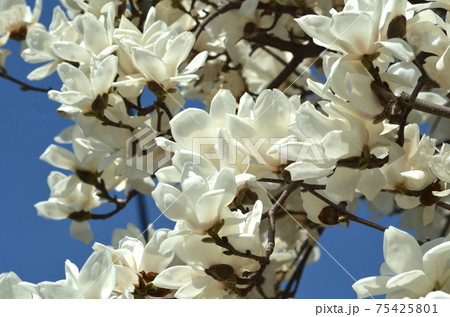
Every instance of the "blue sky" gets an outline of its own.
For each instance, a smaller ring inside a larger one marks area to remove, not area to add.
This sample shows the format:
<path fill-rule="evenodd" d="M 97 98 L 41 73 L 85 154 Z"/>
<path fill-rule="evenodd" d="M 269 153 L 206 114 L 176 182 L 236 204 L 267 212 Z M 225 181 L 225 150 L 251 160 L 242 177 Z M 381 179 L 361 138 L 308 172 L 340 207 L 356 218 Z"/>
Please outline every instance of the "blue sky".
<path fill-rule="evenodd" d="M 46 93 L 34 92 L 22 92 L 17 85 L 0 78 L 0 92 L 2 96 L 0 110 L 2 120 L 1 125 L 0 147 L 2 151 L 0 158 L 1 195 L 0 206 L 0 272 L 15 271 L 23 280 L 34 282 L 48 280 L 53 281 L 64 278 L 64 260 L 69 259 L 80 267 L 92 252 L 91 245 L 87 245 L 70 237 L 69 230 L 70 221 L 52 221 L 37 216 L 34 204 L 49 198 L 49 189 L 46 182 L 48 175 L 54 168 L 38 158 L 62 129 L 72 124 L 70 120 L 63 118 L 56 113 L 58 105 L 47 98 Z M 319 241 L 328 252 L 322 250 L 322 255 L 318 263 L 306 267 L 297 296 L 301 298 L 354 298 L 355 294 L 351 288 L 354 281 L 349 274 L 357 280 L 367 276 L 378 275 L 380 266 L 383 261 L 382 249 L 383 233 L 356 223 L 352 223 L 348 229 L 337 227 L 327 229 Z M 137 200 L 135 199 L 115 217 L 104 221 L 91 221 L 95 241 L 109 245 L 114 228 L 125 228 L 129 222 L 139 226 Z M 12 50 L 14 54 L 7 58 L 6 67 L 11 75 L 22 80 L 35 66 L 24 63 L 18 54 L 20 47 L 19 43 L 10 41 L 6 47 Z M 30 83 L 36 86 L 59 89 L 61 84 L 57 76 L 53 76 L 42 81 Z M 150 221 L 155 220 L 160 214 L 152 202 L 152 198 L 146 198 Z M 47 26 L 50 22 L 52 8 L 45 1 L 41 21 Z M 384 226 L 397 225 L 399 217 L 389 217 L 377 222 Z M 171 226 L 170 222 L 163 216 L 154 224 L 156 228 Z M 363 205 L 358 212 L 359 216 L 368 219 L 370 216 Z"/>

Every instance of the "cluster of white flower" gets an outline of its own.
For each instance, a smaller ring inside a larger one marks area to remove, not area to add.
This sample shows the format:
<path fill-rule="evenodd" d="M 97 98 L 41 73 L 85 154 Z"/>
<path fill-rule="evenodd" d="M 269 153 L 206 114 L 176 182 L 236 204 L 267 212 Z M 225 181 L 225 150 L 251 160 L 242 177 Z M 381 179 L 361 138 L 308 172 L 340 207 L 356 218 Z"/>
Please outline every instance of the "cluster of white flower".
<path fill-rule="evenodd" d="M 305 264 L 317 262 L 320 253 L 316 242 L 327 227 L 356 221 L 385 232 L 384 251 L 386 261 L 381 268 L 381 276 L 363 279 L 353 286 L 359 297 L 387 294 L 387 298 L 450 297 L 450 262 L 449 258 L 450 190 L 449 102 L 450 80 L 450 6 L 447 0 L 413 4 L 406 0 L 293 1 L 289 0 L 204 1 L 188 0 L 135 1 L 61 0 L 64 9 L 56 5 L 49 29 L 38 23 L 42 2 L 37 0 L 33 14 L 23 1 L 0 1 L 0 47 L 10 38 L 24 40 L 21 55 L 27 63 L 47 63 L 30 72 L 28 80 L 43 80 L 56 70 L 63 84 L 60 90 L 48 90 L 48 98 L 60 104 L 58 112 L 75 123 L 54 138 L 62 146 L 50 145 L 40 158 L 57 168 L 72 172 L 68 175 L 55 171 L 48 176 L 50 198 L 35 205 L 39 215 L 52 220 L 72 219 L 71 236 L 89 244 L 94 238 L 88 221 L 106 219 L 121 211 L 135 195 L 151 195 L 163 215 L 176 223 L 173 230 L 148 228 L 148 240 L 133 226 L 114 232 L 112 247 L 95 242 L 94 251 L 81 270 L 67 260 L 64 280 L 34 284 L 23 282 L 14 272 L 0 274 L 0 298 L 143 298 L 164 297 L 187 298 L 284 298 L 294 296 Z M 401 214 L 404 226 L 416 230 L 416 238 L 393 227 L 385 228 L 355 215 L 360 200 L 364 200 L 381 215 Z M 197 98 L 206 105 L 206 109 L 184 108 L 185 98 Z M 10 78 L 5 69 L 6 50 L 0 49 L 1 77 Z M 99 214 L 95 208 L 114 205 L 112 212 Z M 434 238 L 422 245 L 419 239 Z M 64 146 L 71 143 L 73 152 Z"/>

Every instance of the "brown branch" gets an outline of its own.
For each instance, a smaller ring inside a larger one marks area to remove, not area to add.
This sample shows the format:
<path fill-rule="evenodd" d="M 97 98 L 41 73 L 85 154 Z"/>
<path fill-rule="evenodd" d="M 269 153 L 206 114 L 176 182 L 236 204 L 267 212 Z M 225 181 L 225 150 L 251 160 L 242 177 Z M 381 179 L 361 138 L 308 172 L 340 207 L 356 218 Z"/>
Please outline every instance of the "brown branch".
<path fill-rule="evenodd" d="M 450 204 L 446 203 L 442 201 L 440 201 L 436 203 L 437 206 L 438 204 L 438 206 L 450 211 Z"/>
<path fill-rule="evenodd" d="M 205 19 L 199 24 L 196 27 L 194 34 L 197 40 L 200 34 L 209 23 L 219 15 L 229 11 L 239 9 L 243 3 L 239 1 L 235 2 L 226 1 L 222 1 L 219 6 L 216 7 L 214 11 L 207 15 Z M 278 3 L 274 5 L 269 5 L 265 3 L 260 2 L 257 7 L 258 11 L 259 10 L 263 9 L 265 14 L 278 13 L 278 14 L 282 13 L 289 14 L 297 18 L 297 12 L 300 8 L 298 6 L 286 5 L 282 5 Z"/>
<path fill-rule="evenodd" d="M 301 181 L 292 181 L 288 186 L 283 192 L 279 198 L 269 211 L 268 214 L 269 221 L 268 222 L 268 242 L 265 248 L 267 265 L 268 264 L 270 256 L 273 252 L 275 244 L 275 221 L 276 217 L 275 217 L 279 210 L 283 208 L 282 206 L 287 199 L 293 191 L 301 185 Z"/>
<path fill-rule="evenodd" d="M 273 79 L 266 87 L 266 89 L 271 89 L 278 88 L 295 70 L 299 64 L 300 64 L 304 57 L 303 54 L 296 54 L 298 55 L 294 55 L 292 59 L 278 75 L 278 76 Z"/>
<path fill-rule="evenodd" d="M 299 254 L 301 254 L 303 250 L 305 250 L 302 259 L 290 279 L 287 286 L 285 287 L 284 291 L 277 295 L 278 298 L 286 298 L 294 296 L 300 284 L 300 280 L 302 276 L 307 261 L 315 246 L 311 244 L 306 239 L 300 250 Z M 319 237 L 323 232 L 325 228 L 320 228 L 318 231 Z M 295 282 L 295 287 L 291 292 L 291 288 Z M 293 262 L 296 263 L 298 258 Z"/>
<path fill-rule="evenodd" d="M 252 253 L 248 250 L 245 253 L 237 250 L 230 244 L 227 237 L 225 236 L 224 236 L 220 238 L 212 238 L 215 239 L 215 244 L 224 248 L 228 251 L 227 255 L 235 255 L 240 257 L 252 259 L 259 262 L 263 262 L 265 259 L 264 257 L 258 256 Z"/>
<path fill-rule="evenodd" d="M 20 85 L 20 89 L 23 91 L 33 91 L 42 92 L 46 93 L 52 89 L 51 87 L 47 89 L 45 88 L 35 87 L 28 84 L 9 75 L 6 70 L 2 66 L 1 68 L 0 77 Z"/>
<path fill-rule="evenodd" d="M 95 220 L 104 220 L 109 218 L 113 216 L 119 212 L 126 207 L 126 206 L 131 199 L 139 193 L 135 190 L 131 190 L 129 194 L 125 200 L 121 200 L 115 199 L 116 208 L 112 211 L 108 213 L 104 214 L 93 214 L 89 211 L 81 210 L 82 211 L 73 212 L 66 218 L 68 218 L 72 220 L 81 222 L 84 221 L 92 219 Z"/>
<path fill-rule="evenodd" d="M 415 110 L 421 111 L 427 113 L 450 119 L 450 108 L 439 105 L 423 100 L 419 99 L 415 99 L 415 100 L 414 104 L 410 104 L 411 107 Z M 408 93 L 402 92 L 398 99 L 402 100 L 409 103 L 411 97 Z"/>
<path fill-rule="evenodd" d="M 300 183 L 301 188 L 302 187 L 315 196 L 325 202 L 331 206 L 335 209 L 339 211 L 343 214 L 348 217 L 348 219 L 365 225 L 370 227 L 384 232 L 387 228 L 384 227 L 364 219 L 357 216 L 349 212 L 344 208 L 340 205 L 336 204 L 324 196 L 319 193 L 314 189 L 310 187 L 309 186 L 309 185 L 304 183 Z"/>
<path fill-rule="evenodd" d="M 207 16 L 201 23 L 197 25 L 195 30 L 193 33 L 197 40 L 201 33 L 208 24 L 214 19 L 221 14 L 222 14 L 228 11 L 240 8 L 241 4 L 240 2 L 221 1 L 223 2 L 213 11 L 209 14 Z"/>

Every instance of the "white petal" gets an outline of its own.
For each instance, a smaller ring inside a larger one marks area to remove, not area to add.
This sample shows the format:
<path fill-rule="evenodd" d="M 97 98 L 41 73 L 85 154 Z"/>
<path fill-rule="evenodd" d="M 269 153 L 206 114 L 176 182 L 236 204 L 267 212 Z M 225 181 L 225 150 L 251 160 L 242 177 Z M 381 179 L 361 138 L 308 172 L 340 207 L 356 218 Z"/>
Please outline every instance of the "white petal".
<path fill-rule="evenodd" d="M 345 80 L 348 95 L 351 107 L 355 109 L 359 113 L 370 117 L 374 117 L 378 115 L 383 112 L 384 108 L 380 103 L 378 99 L 371 89 L 372 78 L 366 75 L 358 74 L 353 74 L 347 73 Z"/>
<path fill-rule="evenodd" d="M 181 75 L 186 74 L 190 74 L 195 72 L 204 65 L 208 56 L 208 51 L 203 51 L 195 56 L 193 60 L 185 67 L 181 73 Z"/>
<path fill-rule="evenodd" d="M 360 176 L 360 172 L 354 169 L 343 167 L 337 167 L 333 175 L 329 178 L 326 187 L 326 191 L 330 193 L 338 196 L 342 200 L 346 200 L 353 201 L 355 193 L 356 186 L 359 180 Z"/>
<path fill-rule="evenodd" d="M 425 206 L 423 212 L 423 225 L 426 226 L 431 223 L 433 222 L 435 213 L 435 206 L 434 204 L 430 206 Z"/>
<path fill-rule="evenodd" d="M 56 167 L 60 168 L 74 171 L 76 167 L 77 161 L 75 154 L 68 150 L 59 146 L 54 145 L 50 145 L 40 157 L 40 159 Z"/>
<path fill-rule="evenodd" d="M 403 40 L 398 38 L 393 38 L 386 41 L 384 41 L 378 42 L 382 45 L 388 49 L 392 55 L 399 59 L 399 60 L 408 62 L 412 60 L 414 57 L 414 53 L 410 45 Z"/>
<path fill-rule="evenodd" d="M 95 96 L 108 92 L 115 77 L 117 73 L 117 66 L 118 60 L 117 56 L 110 55 L 106 58 L 100 63 L 99 68 L 95 73 L 92 81 L 93 91 Z"/>
<path fill-rule="evenodd" d="M 43 282 L 38 284 L 38 290 L 39 294 L 38 295 L 45 299 L 78 299 L 82 298 L 81 292 L 77 290 L 60 283 L 55 282 Z"/>
<path fill-rule="evenodd" d="M 149 51 L 141 48 L 134 48 L 132 51 L 132 59 L 133 63 L 138 70 L 143 74 L 148 81 L 152 81 L 161 82 L 167 78 L 166 67 L 163 61 L 160 57 Z"/>
<path fill-rule="evenodd" d="M 412 270 L 422 270 L 422 253 L 416 239 L 407 233 L 394 227 L 390 226 L 385 232 L 383 250 L 386 263 L 392 271 L 398 274 Z"/>
<path fill-rule="evenodd" d="M 384 175 L 379 168 L 374 169 L 368 169 L 360 171 L 361 177 L 358 182 L 357 189 L 371 202 L 380 192 L 387 183 L 387 181 Z"/>
<path fill-rule="evenodd" d="M 195 211 L 198 222 L 202 230 L 208 230 L 220 220 L 221 211 L 221 203 L 223 199 L 223 194 L 224 190 L 224 189 L 211 191 L 201 196 L 197 203 Z"/>
<path fill-rule="evenodd" d="M 91 56 L 87 50 L 83 47 L 76 43 L 63 41 L 52 43 L 51 48 L 54 54 L 63 60 L 74 62 L 80 62 L 89 63 Z"/>
<path fill-rule="evenodd" d="M 93 234 L 89 224 L 88 221 L 78 222 L 73 220 L 70 226 L 70 233 L 72 237 L 85 243 L 85 244 L 89 244 L 93 239 Z"/>
<path fill-rule="evenodd" d="M 66 87 L 70 91 L 75 91 L 80 92 L 88 96 L 92 96 L 91 89 L 91 85 L 89 80 L 83 72 L 79 69 L 67 63 L 63 63 L 58 66 L 57 70 L 60 77 Z"/>
<path fill-rule="evenodd" d="M 195 36 L 190 32 L 183 32 L 177 36 L 173 39 L 169 39 L 166 46 L 166 52 L 162 59 L 166 67 L 168 77 L 176 76 L 179 72 L 177 70 L 180 64 L 186 59 L 190 52 L 195 42 Z"/>
<path fill-rule="evenodd" d="M 405 289 L 414 293 L 419 296 L 423 296 L 432 290 L 434 286 L 424 272 L 420 270 L 413 270 L 395 276 L 390 279 L 386 285 L 388 289 L 393 289 L 398 288 Z"/>
<path fill-rule="evenodd" d="M 27 75 L 27 79 L 30 80 L 40 80 L 47 77 L 53 73 L 57 68 L 58 64 L 57 62 L 50 62 L 34 70 Z"/>
<path fill-rule="evenodd" d="M 424 271 L 432 282 L 438 282 L 442 289 L 443 284 L 447 282 L 450 277 L 450 271 L 449 267 L 450 259 L 450 242 L 448 241 L 433 248 L 424 254 L 423 261 Z"/>
<path fill-rule="evenodd" d="M 185 216 L 186 210 L 189 206 L 189 204 L 186 198 L 179 190 L 172 186 L 162 183 L 158 183 L 156 189 L 152 192 L 152 196 L 154 199 L 157 206 L 164 215 L 168 218 L 175 221 L 182 219 Z"/>
<path fill-rule="evenodd" d="M 311 37 L 312 37 L 315 43 L 321 46 L 326 47 L 331 49 L 335 49 L 335 45 L 329 46 L 336 41 L 336 37 L 330 33 L 331 18 L 323 16 L 311 15 L 307 15 L 300 18 L 294 19 L 304 31 L 306 33 Z"/>
<path fill-rule="evenodd" d="M 319 166 L 311 162 L 297 162 L 289 165 L 286 169 L 290 172 L 292 180 L 299 180 L 314 179 L 323 177 L 328 175 L 334 170 L 334 166 L 328 167 L 330 166 Z"/>
<path fill-rule="evenodd" d="M 162 272 L 156 277 L 152 283 L 158 287 L 162 288 L 171 289 L 178 289 L 185 284 L 191 281 L 193 277 L 197 276 L 199 274 L 189 266 L 174 266 L 167 269 Z"/>
<path fill-rule="evenodd" d="M 361 142 L 358 136 L 353 133 L 355 132 L 345 131 L 332 131 L 326 135 L 323 141 L 323 146 L 326 158 L 330 161 L 336 161 L 342 158 L 344 158 L 360 156 L 362 151 Z"/>
<path fill-rule="evenodd" d="M 105 299 L 109 297 L 116 283 L 116 271 L 112 261 L 111 254 L 105 250 L 94 251 L 83 266 L 80 272 L 78 280 L 80 290 L 83 294 L 84 298 L 99 299 Z"/>
<path fill-rule="evenodd" d="M 211 118 L 204 110 L 189 108 L 177 114 L 170 122 L 173 137 L 177 143 L 185 149 L 193 150 L 194 144 L 200 154 L 200 148 L 206 148 L 209 142 L 214 142 L 216 135 L 216 127 L 213 120 Z M 196 142 L 196 144 L 192 143 Z"/>
<path fill-rule="evenodd" d="M 97 55 L 105 48 L 109 45 L 108 39 L 108 35 L 103 25 L 97 19 L 94 15 L 90 14 L 85 14 L 82 18 L 83 26 L 84 30 L 84 42 L 86 47 L 92 52 Z"/>
<path fill-rule="evenodd" d="M 352 286 L 359 298 L 364 298 L 384 294 L 387 292 L 386 284 L 391 277 L 385 276 L 377 276 L 375 277 L 369 277 L 359 280 L 355 283 Z"/>
<path fill-rule="evenodd" d="M 257 98 L 254 109 L 254 117 L 255 115 L 254 123 L 259 133 L 259 137 L 280 138 L 285 137 L 288 133 L 287 128 L 294 114 L 294 108 L 292 107 L 284 93 L 276 89 L 272 90 L 264 90 Z"/>
<path fill-rule="evenodd" d="M 224 126 L 225 124 L 226 114 L 230 114 L 234 115 L 236 110 L 236 101 L 233 95 L 230 90 L 226 89 L 220 89 L 211 101 L 210 112 L 211 117 L 215 120 L 217 126 Z"/>
<path fill-rule="evenodd" d="M 36 204 L 34 206 L 37 210 L 38 215 L 47 219 L 58 220 L 64 219 L 68 217 L 73 210 L 62 204 L 57 202 L 44 201 Z"/>
<path fill-rule="evenodd" d="M 31 299 L 31 293 L 22 287 L 18 286 L 21 280 L 14 272 L 4 273 L 0 274 L 0 299 L 21 299 L 19 298 L 27 299 Z"/>

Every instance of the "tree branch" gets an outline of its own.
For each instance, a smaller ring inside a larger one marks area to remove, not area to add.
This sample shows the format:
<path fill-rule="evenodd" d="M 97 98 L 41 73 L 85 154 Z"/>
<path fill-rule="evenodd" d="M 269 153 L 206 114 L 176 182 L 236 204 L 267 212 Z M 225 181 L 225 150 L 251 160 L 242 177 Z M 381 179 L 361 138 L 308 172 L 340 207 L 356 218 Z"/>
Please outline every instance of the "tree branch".
<path fill-rule="evenodd" d="M 449 119 L 450 119 L 450 108 L 442 106 L 423 100 L 419 99 L 415 99 L 415 100 L 414 104 L 410 104 L 411 107 L 416 110 L 435 115 Z M 398 99 L 402 100 L 409 103 L 411 97 L 408 93 L 402 92 Z"/>
<path fill-rule="evenodd" d="M 266 87 L 266 89 L 272 89 L 277 88 L 294 72 L 303 59 L 303 54 L 298 54 L 293 56 L 291 60 L 279 74 L 279 75 L 272 80 Z"/>
<path fill-rule="evenodd" d="M 42 92 L 46 93 L 52 89 L 51 87 L 47 89 L 45 88 L 35 87 L 28 84 L 9 75 L 6 70 L 5 68 L 1 67 L 0 77 L 1 77 L 17 84 L 20 85 L 20 89 L 23 91 L 33 91 Z"/>
<path fill-rule="evenodd" d="M 193 33 L 197 40 L 201 33 L 207 25 L 208 24 L 214 19 L 221 14 L 222 14 L 228 11 L 240 8 L 241 4 L 240 2 L 239 2 L 222 1 L 220 5 L 213 11 L 209 14 L 207 16 L 200 24 L 198 24 L 194 32 Z"/>

